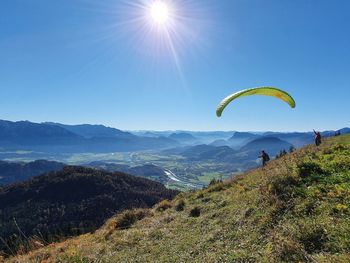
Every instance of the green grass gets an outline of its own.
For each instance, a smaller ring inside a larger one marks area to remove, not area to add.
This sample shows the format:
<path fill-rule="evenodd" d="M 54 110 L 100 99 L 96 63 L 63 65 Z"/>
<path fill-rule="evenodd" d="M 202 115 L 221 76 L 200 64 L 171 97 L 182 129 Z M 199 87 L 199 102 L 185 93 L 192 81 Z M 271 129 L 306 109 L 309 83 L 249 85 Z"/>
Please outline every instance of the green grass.
<path fill-rule="evenodd" d="M 174 200 L 167 203 L 167 209 L 159 209 L 160 205 L 156 206 L 141 220 L 133 220 L 128 229 L 119 230 L 115 226 L 120 217 L 111 218 L 101 229 L 92 234 L 88 234 L 34 251 L 29 254 L 9 260 L 13 262 L 39 262 L 44 259 L 50 262 L 66 262 L 62 259 L 73 259 L 68 262 L 286 262 L 350 262 L 350 135 L 325 140 L 321 147 L 309 146 L 271 162 L 262 169 L 256 169 L 227 181 L 215 184 L 205 189 L 181 194 Z M 181 210 L 177 207 L 181 202 Z"/>

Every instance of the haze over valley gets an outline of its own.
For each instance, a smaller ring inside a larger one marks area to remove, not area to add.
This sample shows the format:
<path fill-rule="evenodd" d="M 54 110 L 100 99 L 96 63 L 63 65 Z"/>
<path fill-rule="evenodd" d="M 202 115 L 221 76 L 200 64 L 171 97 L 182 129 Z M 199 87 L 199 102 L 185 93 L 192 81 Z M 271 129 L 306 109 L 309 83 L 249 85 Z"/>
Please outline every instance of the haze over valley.
<path fill-rule="evenodd" d="M 67 165 L 77 165 L 110 171 L 117 171 L 143 177 L 160 182 L 170 188 L 185 190 L 204 187 L 213 179 L 222 180 L 242 173 L 252 168 L 258 167 L 261 162 L 259 157 L 261 150 L 267 151 L 273 158 L 284 150 L 288 152 L 313 142 L 313 132 L 292 132 L 288 133 L 276 132 L 271 132 L 199 131 L 144 131 L 128 132 L 101 125 L 67 125 L 49 122 L 41 123 L 35 123 L 27 121 L 14 122 L 8 121 L 0 121 L 0 156 L 3 161 L 0 164 L 0 184 L 6 184 L 25 180 L 31 177 L 50 171 L 56 171 Z M 324 136 L 333 136 L 336 131 L 323 131 Z M 342 134 L 350 132 L 350 128 L 343 128 L 339 130 Z"/>

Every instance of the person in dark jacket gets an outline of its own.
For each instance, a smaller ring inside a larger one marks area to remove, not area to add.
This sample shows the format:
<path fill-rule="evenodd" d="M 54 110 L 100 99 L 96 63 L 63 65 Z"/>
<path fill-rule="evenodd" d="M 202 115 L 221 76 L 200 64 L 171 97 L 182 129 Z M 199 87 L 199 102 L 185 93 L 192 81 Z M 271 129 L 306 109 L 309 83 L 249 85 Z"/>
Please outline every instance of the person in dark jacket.
<path fill-rule="evenodd" d="M 270 159 L 269 155 L 263 150 L 262 149 L 261 156 L 260 154 L 259 158 L 262 158 L 262 165 L 265 166 Z"/>
<path fill-rule="evenodd" d="M 318 146 L 320 145 L 322 141 L 321 134 L 320 132 L 315 132 L 317 131 L 313 130 L 315 135 L 315 145 Z"/>

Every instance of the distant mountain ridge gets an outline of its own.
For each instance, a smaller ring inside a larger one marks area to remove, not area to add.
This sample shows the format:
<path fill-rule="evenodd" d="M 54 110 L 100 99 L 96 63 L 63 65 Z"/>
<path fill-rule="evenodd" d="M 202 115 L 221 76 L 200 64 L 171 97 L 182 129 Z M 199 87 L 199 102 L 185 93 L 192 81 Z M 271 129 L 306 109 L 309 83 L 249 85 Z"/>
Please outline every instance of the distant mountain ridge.
<path fill-rule="evenodd" d="M 227 146 L 221 146 L 201 145 L 197 145 L 185 150 L 180 154 L 190 159 L 191 160 L 215 160 L 221 162 L 229 161 L 233 159 L 236 152 L 236 151 L 231 148 Z"/>
<path fill-rule="evenodd" d="M 34 123 L 27 121 L 23 121 L 15 122 L 0 120 L 0 148 L 15 150 L 28 150 L 59 153 L 80 152 L 115 152 L 170 148 L 179 145 L 178 141 L 165 137 L 158 137 L 154 138 L 137 136 L 130 133 L 121 131 L 117 129 L 107 127 L 100 125 L 66 125 L 54 123 Z"/>
<path fill-rule="evenodd" d="M 47 122 L 43 124 L 46 124 L 61 127 L 67 130 L 80 136 L 82 136 L 86 138 L 101 137 L 109 137 L 128 138 L 132 139 L 138 137 L 128 132 L 125 132 L 115 128 L 107 127 L 103 125 L 79 124 L 81 125 L 68 125 L 57 123 Z"/>
<path fill-rule="evenodd" d="M 295 148 L 291 143 L 272 136 L 253 135 L 247 134 L 242 134 L 241 138 L 250 138 L 247 144 L 246 144 L 240 148 L 236 149 L 226 146 L 206 145 L 206 144 L 191 146 L 181 147 L 165 150 L 164 153 L 169 154 L 181 155 L 191 161 L 213 161 L 219 163 L 227 163 L 235 165 L 244 171 L 255 167 L 259 165 L 259 157 L 262 150 L 266 150 L 272 159 L 278 153 L 283 150 L 288 151 L 291 147 Z"/>
<path fill-rule="evenodd" d="M 287 152 L 291 147 L 295 147 L 292 144 L 282 140 L 276 137 L 270 136 L 265 136 L 256 139 L 250 142 L 244 146 L 239 150 L 242 152 L 246 152 L 246 153 L 254 158 L 257 158 L 260 154 L 262 150 L 264 150 L 272 157 L 273 157 L 282 150 L 286 150 Z"/>
<path fill-rule="evenodd" d="M 48 122 L 44 123 L 34 123 L 27 121 L 21 121 L 15 122 L 0 120 L 0 154 L 1 158 L 9 158 L 14 159 L 16 156 L 16 151 L 26 151 L 30 160 L 37 159 L 47 159 L 48 155 L 56 156 L 61 154 L 90 153 L 103 153 L 126 152 L 143 151 L 154 150 L 159 151 L 177 148 L 181 146 L 194 146 L 202 144 L 207 144 L 211 146 L 222 147 L 227 146 L 235 150 L 239 150 L 245 145 L 255 139 L 268 136 L 273 136 L 291 144 L 297 148 L 313 142 L 314 136 L 312 132 L 248 132 L 227 132 L 219 131 L 205 132 L 183 131 L 151 131 L 127 132 L 117 129 L 100 125 L 81 124 L 79 125 L 68 125 L 57 123 Z M 323 131 L 322 136 L 334 136 L 336 131 Z M 339 129 L 342 134 L 350 132 L 350 128 Z"/>
<path fill-rule="evenodd" d="M 33 123 L 28 121 L 21 121 L 15 122 L 0 120 L 0 146 L 16 146 L 45 145 L 49 144 L 60 145 L 68 145 L 72 143 L 82 142 L 82 138 L 80 136 L 60 127 L 46 124 Z"/>
<path fill-rule="evenodd" d="M 264 132 L 260 133 L 248 132 L 234 132 L 232 136 L 229 139 L 225 140 L 222 139 L 213 141 L 210 145 L 217 146 L 228 146 L 233 148 L 238 149 L 253 140 L 256 139 L 268 136 L 272 136 L 278 138 L 287 142 L 293 145 L 298 148 L 303 146 L 307 144 L 313 143 L 314 139 L 314 132 Z M 327 131 L 322 131 L 321 133 L 323 137 L 330 137 L 335 135 L 338 131 L 342 134 L 350 133 L 350 128 L 341 128 L 343 129 Z"/>
<path fill-rule="evenodd" d="M 34 176 L 37 176 L 48 172 L 61 170 L 65 165 L 65 164 L 57 162 L 52 161 L 40 160 L 35 161 L 26 163 L 20 162 L 12 162 L 0 161 L 0 186 L 2 185 L 14 183 L 20 181 L 24 181 Z"/>
<path fill-rule="evenodd" d="M 178 141 L 179 143 L 186 144 L 192 144 L 200 143 L 200 140 L 191 134 L 189 133 L 182 132 L 178 133 L 173 133 L 168 136 L 168 138 Z"/>
<path fill-rule="evenodd" d="M 232 137 L 231 137 L 227 140 L 229 144 L 229 146 L 236 148 L 237 147 L 239 148 L 253 140 L 261 136 L 259 135 L 248 132 L 235 132 Z"/>
<path fill-rule="evenodd" d="M 308 144 L 312 143 L 314 139 L 314 135 L 313 132 L 292 132 L 288 133 L 274 132 L 267 132 L 262 135 L 264 136 L 272 136 L 288 142 L 292 144 L 296 147 L 301 147 L 307 144 Z"/>

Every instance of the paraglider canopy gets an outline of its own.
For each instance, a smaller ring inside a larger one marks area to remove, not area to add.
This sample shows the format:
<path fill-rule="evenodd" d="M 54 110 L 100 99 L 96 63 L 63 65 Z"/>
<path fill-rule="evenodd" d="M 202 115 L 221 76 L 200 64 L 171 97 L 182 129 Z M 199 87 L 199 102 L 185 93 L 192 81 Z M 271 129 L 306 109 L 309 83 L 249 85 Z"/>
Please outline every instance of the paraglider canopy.
<path fill-rule="evenodd" d="M 256 87 L 258 88 L 253 88 L 242 90 L 238 92 L 232 94 L 223 99 L 217 108 L 216 113 L 216 114 L 219 118 L 221 116 L 223 111 L 228 104 L 234 100 L 240 97 L 254 95 L 259 95 L 270 96 L 275 97 L 288 103 L 291 108 L 295 108 L 296 104 L 294 99 L 286 92 L 277 88 L 273 87 Z"/>

